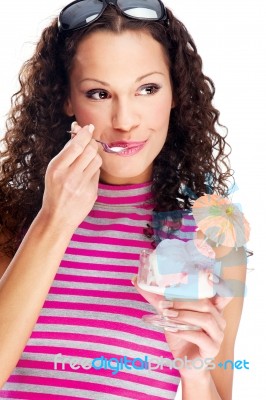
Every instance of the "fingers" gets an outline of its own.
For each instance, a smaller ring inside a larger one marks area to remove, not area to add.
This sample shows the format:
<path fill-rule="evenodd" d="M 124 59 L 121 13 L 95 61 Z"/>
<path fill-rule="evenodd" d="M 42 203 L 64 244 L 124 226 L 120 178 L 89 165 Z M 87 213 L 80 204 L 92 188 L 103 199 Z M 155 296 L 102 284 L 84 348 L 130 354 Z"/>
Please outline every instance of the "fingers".
<path fill-rule="evenodd" d="M 91 141 L 94 128 L 93 124 L 82 128 L 75 126 L 77 133 L 74 138 L 69 141 L 63 149 L 53 160 L 53 164 L 57 165 L 59 162 L 61 167 L 65 168 L 71 165 L 84 151 L 89 144 L 93 148 L 97 149 L 98 148 L 94 141 Z M 89 148 L 87 151 L 91 150 Z"/>
<path fill-rule="evenodd" d="M 233 297 L 224 297 L 217 295 L 213 297 L 212 302 L 216 308 L 217 310 L 221 312 L 233 299 Z"/>
<path fill-rule="evenodd" d="M 174 302 L 171 301 L 167 302 L 165 301 L 160 303 L 160 309 L 165 318 L 173 322 L 201 327 L 202 331 L 200 336 L 202 341 L 202 332 L 206 337 L 202 343 L 203 347 L 207 342 L 210 347 L 210 340 L 213 344 L 213 348 L 219 347 L 223 340 L 226 323 L 220 312 L 212 302 L 212 299 L 203 299 L 198 301 Z M 197 344 L 198 336 L 196 339 L 192 335 L 192 343 Z M 188 334 L 186 337 L 182 336 L 182 338 L 189 338 Z M 178 332 L 178 334 L 182 331 Z"/>
<path fill-rule="evenodd" d="M 101 157 L 98 154 L 98 147 L 96 143 L 91 140 L 94 128 L 92 125 L 81 128 L 76 122 L 70 127 L 75 133 L 74 138 L 70 140 L 57 156 L 52 159 L 49 164 L 45 176 L 45 188 L 43 198 L 42 210 L 45 215 L 60 222 L 63 221 L 73 230 L 81 223 L 92 208 L 98 196 L 98 188 L 100 173 L 100 167 L 102 163 Z"/>
<path fill-rule="evenodd" d="M 190 317 L 195 317 L 195 315 L 198 315 L 198 319 L 202 317 L 202 320 L 204 325 L 203 329 L 207 331 L 205 323 L 206 322 L 210 324 L 215 321 L 220 329 L 224 330 L 225 328 L 225 321 L 223 317 L 222 318 L 221 310 L 216 309 L 218 308 L 213 303 L 213 298 L 211 299 L 202 299 L 195 302 L 190 302 L 189 306 L 184 304 L 185 303 L 179 304 L 179 302 L 177 306 L 176 301 L 174 308 L 178 307 L 179 310 L 184 310 L 188 309 L 190 311 L 194 311 L 195 313 L 190 315 L 192 316 Z"/>
<path fill-rule="evenodd" d="M 163 315 L 167 318 L 174 322 L 179 323 L 191 325 L 198 326 L 207 333 L 208 336 L 212 338 L 212 340 L 220 342 L 223 338 L 223 332 L 225 328 L 225 321 L 222 316 L 218 313 L 215 317 L 212 313 L 204 313 L 189 311 L 178 311 L 174 309 L 168 309 L 163 311 Z"/>
<path fill-rule="evenodd" d="M 102 164 L 102 159 L 99 155 L 98 152 L 96 155 L 90 163 L 84 170 L 84 176 L 85 176 L 87 180 L 93 180 L 95 179 L 95 175 L 97 175 L 97 185 L 99 181 L 100 168 Z M 86 160 L 85 161 L 86 163 Z"/>
<path fill-rule="evenodd" d="M 71 139 L 73 139 L 79 131 L 81 128 L 75 120 L 73 123 L 72 121 L 71 128 Z"/>
<path fill-rule="evenodd" d="M 102 163 L 102 160 L 98 153 L 98 144 L 94 141 L 90 140 L 89 145 L 88 143 L 82 152 L 74 161 L 71 166 L 71 169 L 77 172 L 82 172 L 89 168 L 87 175 L 88 178 L 92 177 L 100 167 Z M 80 137 L 82 141 L 81 132 L 82 128 L 78 124 L 77 122 L 73 122 L 71 126 L 71 138 L 75 141 L 74 144 L 80 144 Z M 92 124 L 87 127 L 92 136 L 94 130 L 94 126 Z"/>
<path fill-rule="evenodd" d="M 184 322 L 200 326 L 207 331 L 208 325 L 216 324 L 221 330 L 225 329 L 225 323 L 224 319 L 221 314 L 211 302 L 211 301 L 207 299 L 203 299 L 202 301 L 190 302 L 185 305 L 184 303 L 170 302 L 170 307 L 167 307 L 167 304 L 165 304 L 163 310 L 161 305 L 163 315 L 168 316 L 178 317 L 178 322 Z"/>
<path fill-rule="evenodd" d="M 77 122 L 73 122 L 71 126 L 72 138 L 71 142 L 68 147 L 68 150 L 72 152 L 72 155 L 76 154 L 76 157 L 73 161 L 69 167 L 69 172 L 74 176 L 79 176 L 83 178 L 85 184 L 89 181 L 94 182 L 98 184 L 100 171 L 100 168 L 102 164 L 102 160 L 98 152 L 98 146 L 96 142 L 91 140 L 94 129 L 94 127 L 92 124 L 83 128 L 78 125 Z M 70 158 L 67 159 L 70 161 Z"/>
<path fill-rule="evenodd" d="M 213 313 L 217 314 L 219 312 L 218 311 L 215 306 L 212 302 L 212 300 L 208 298 L 203 298 L 205 299 L 189 300 L 191 299 L 185 300 L 174 300 L 168 303 L 173 306 L 171 307 L 178 310 L 187 310 L 200 312 L 205 313 Z"/>
<path fill-rule="evenodd" d="M 190 330 L 179 330 L 175 327 L 165 329 L 165 332 L 167 340 L 170 345 L 176 346 L 176 344 L 180 339 L 197 346 L 202 357 L 206 357 L 210 356 L 215 357 L 219 352 L 223 340 L 226 323 L 221 313 L 224 304 L 231 300 L 227 298 L 223 299 L 216 297 L 212 299 L 202 299 L 194 301 L 173 301 L 165 300 L 163 296 L 162 296 L 142 290 L 137 284 L 135 279 L 132 282 L 141 295 L 155 307 L 169 322 L 178 323 L 186 325 L 193 325 L 202 329 L 196 331 Z"/>
<path fill-rule="evenodd" d="M 221 342 L 217 340 L 213 340 L 203 331 L 181 331 L 181 330 L 175 333 L 167 333 L 167 335 L 175 335 L 177 339 L 181 339 L 196 345 L 199 349 L 199 353 L 202 358 L 214 357 L 219 353 L 220 349 Z"/>
<path fill-rule="evenodd" d="M 91 141 L 83 150 L 81 154 L 78 156 L 76 158 L 70 166 L 70 170 L 77 172 L 81 172 L 85 171 L 88 167 L 92 168 L 93 166 L 94 165 L 100 168 L 102 159 L 98 153 L 98 148 L 97 144 L 93 141 Z"/>

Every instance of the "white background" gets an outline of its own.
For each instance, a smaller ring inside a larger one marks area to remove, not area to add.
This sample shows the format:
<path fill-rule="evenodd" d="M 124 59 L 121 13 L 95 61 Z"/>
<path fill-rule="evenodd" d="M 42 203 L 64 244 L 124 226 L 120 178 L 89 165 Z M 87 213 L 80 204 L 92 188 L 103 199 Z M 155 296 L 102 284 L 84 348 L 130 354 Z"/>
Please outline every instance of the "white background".
<path fill-rule="evenodd" d="M 265 380 L 263 355 L 266 356 L 264 339 L 266 335 L 264 290 L 265 267 L 263 250 L 265 246 L 264 237 L 264 226 L 266 222 L 263 209 L 263 193 L 265 193 L 265 122 L 263 117 L 265 113 L 266 73 L 266 62 L 265 49 L 266 29 L 264 0 L 165 0 L 165 4 L 170 7 L 176 16 L 185 24 L 195 40 L 199 52 L 203 59 L 204 72 L 214 80 L 216 88 L 215 105 L 221 112 L 221 122 L 229 128 L 228 140 L 233 149 L 231 160 L 239 190 L 234 194 L 233 201 L 241 203 L 245 214 L 251 224 L 252 232 L 249 247 L 256 253 L 250 260 L 248 266 L 256 270 L 248 273 L 247 286 L 248 294 L 246 300 L 236 346 L 235 359 L 246 359 L 250 364 L 250 370 L 235 370 L 234 399 L 239 400 L 261 399 L 265 397 L 263 390 Z M 1 2 L 0 47 L 1 51 L 0 74 L 0 137 L 4 132 L 5 115 L 10 107 L 10 97 L 18 87 L 17 77 L 20 66 L 33 53 L 33 44 L 39 36 L 41 31 L 66 3 L 61 0 L 34 1 L 30 0 Z"/>

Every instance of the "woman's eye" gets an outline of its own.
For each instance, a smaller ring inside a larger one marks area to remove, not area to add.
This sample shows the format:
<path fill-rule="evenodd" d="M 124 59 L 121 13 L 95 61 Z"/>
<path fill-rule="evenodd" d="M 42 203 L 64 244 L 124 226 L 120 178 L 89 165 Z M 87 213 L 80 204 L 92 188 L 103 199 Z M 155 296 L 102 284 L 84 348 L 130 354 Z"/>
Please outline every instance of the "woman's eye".
<path fill-rule="evenodd" d="M 148 85 L 141 87 L 139 91 L 140 91 L 142 95 L 150 95 L 154 94 L 158 92 L 160 88 L 160 86 L 154 84 L 152 85 Z"/>
<path fill-rule="evenodd" d="M 94 89 L 86 92 L 86 97 L 87 97 L 94 100 L 102 100 L 106 99 L 110 97 L 108 93 L 109 92 L 107 92 L 103 90 L 98 89 Z"/>

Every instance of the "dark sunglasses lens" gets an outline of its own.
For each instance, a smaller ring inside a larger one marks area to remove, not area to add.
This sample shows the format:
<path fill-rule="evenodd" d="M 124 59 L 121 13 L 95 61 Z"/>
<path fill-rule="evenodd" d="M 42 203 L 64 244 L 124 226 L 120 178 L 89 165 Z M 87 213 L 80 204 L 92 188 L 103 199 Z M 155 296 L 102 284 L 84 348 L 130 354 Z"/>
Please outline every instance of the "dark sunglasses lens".
<path fill-rule="evenodd" d="M 64 10 L 63 11 L 60 16 L 60 22 L 62 29 L 66 30 L 79 28 L 96 19 L 102 10 L 103 6 L 103 2 L 99 0 L 84 0 L 71 5 Z"/>
<path fill-rule="evenodd" d="M 159 1 L 157 0 L 118 0 L 117 2 L 121 10 L 126 14 L 132 17 L 139 18 L 155 20 L 162 18 L 163 14 L 163 10 L 161 5 Z"/>

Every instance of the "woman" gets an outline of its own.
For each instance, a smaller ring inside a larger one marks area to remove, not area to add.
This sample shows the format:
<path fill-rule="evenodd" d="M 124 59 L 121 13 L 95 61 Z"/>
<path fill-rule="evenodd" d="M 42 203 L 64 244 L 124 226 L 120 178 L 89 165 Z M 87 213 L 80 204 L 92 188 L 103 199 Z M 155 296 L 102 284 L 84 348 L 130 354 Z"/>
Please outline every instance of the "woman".
<path fill-rule="evenodd" d="M 192 302 L 166 302 L 163 298 L 143 291 L 129 278 L 137 273 L 139 253 L 143 249 L 152 249 L 154 240 L 151 228 L 153 215 L 177 211 L 180 221 L 177 237 L 182 240 L 194 239 L 197 227 L 189 212 L 194 199 L 210 191 L 225 195 L 227 191 L 226 179 L 231 176 L 226 161 L 225 140 L 216 130 L 219 113 L 211 104 L 214 92 L 213 82 L 202 73 L 202 64 L 194 43 L 184 26 L 157 0 L 145 2 L 129 1 L 108 2 L 81 0 L 67 6 L 43 33 L 32 58 L 25 64 L 20 76 L 21 87 L 10 113 L 5 141 L 6 150 L 2 155 L 1 190 L 1 248 L 0 327 L 1 398 L 33 399 L 113 399 L 174 399 L 181 378 L 184 399 L 231 399 L 233 370 L 211 369 L 206 362 L 203 368 L 171 368 L 167 365 L 149 369 L 142 361 L 160 356 L 169 361 L 179 358 L 215 360 L 216 363 L 231 359 L 243 302 L 242 296 L 232 299 L 216 296 L 211 299 Z M 243 248 L 236 251 L 221 246 L 214 250 L 223 263 L 223 278 L 245 282 L 245 253 Z M 168 317 L 178 317 L 178 321 L 200 326 L 201 331 L 173 332 L 147 325 L 141 320 L 142 314 L 153 313 L 154 307 Z M 107 153 L 96 140 L 125 149 L 119 154 Z M 68 131 L 73 133 L 70 141 Z"/>

